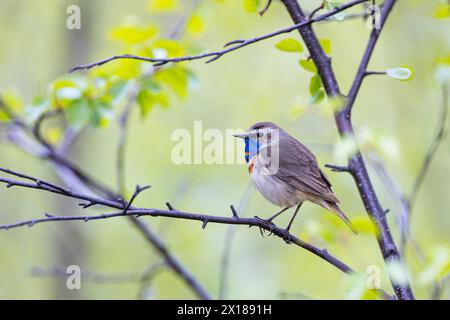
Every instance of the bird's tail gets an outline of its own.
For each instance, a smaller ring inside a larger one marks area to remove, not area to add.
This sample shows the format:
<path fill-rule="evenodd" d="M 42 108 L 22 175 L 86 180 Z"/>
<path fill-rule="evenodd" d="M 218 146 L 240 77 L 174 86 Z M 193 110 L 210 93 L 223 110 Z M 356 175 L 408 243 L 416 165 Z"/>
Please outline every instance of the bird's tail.
<path fill-rule="evenodd" d="M 339 207 L 336 203 L 332 202 L 326 202 L 326 206 L 325 207 L 334 213 L 340 218 L 342 219 L 355 235 L 359 234 L 358 233 L 358 232 L 351 222 L 350 220 Z"/>

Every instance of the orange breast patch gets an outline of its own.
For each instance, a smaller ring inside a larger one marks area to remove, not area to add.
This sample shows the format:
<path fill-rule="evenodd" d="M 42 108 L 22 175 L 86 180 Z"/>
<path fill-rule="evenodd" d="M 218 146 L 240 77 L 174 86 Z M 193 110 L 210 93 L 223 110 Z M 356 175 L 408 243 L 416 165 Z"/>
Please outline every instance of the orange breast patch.
<path fill-rule="evenodd" d="M 249 174 L 252 174 L 254 169 L 255 163 L 256 165 L 257 156 L 253 156 L 250 160 L 248 164 L 248 168 Z"/>

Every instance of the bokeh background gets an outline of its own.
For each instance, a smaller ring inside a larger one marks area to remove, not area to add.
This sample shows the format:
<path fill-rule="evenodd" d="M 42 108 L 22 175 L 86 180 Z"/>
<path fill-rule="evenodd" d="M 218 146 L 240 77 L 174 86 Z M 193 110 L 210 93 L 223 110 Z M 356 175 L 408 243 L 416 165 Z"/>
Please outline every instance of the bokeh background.
<path fill-rule="evenodd" d="M 308 88 L 311 74 L 300 68 L 297 60 L 306 53 L 287 53 L 276 49 L 275 44 L 283 38 L 299 36 L 294 33 L 255 44 L 228 55 L 211 64 L 195 61 L 183 65 L 191 74 L 185 97 L 170 96 L 168 107 L 154 106 L 145 118 L 137 110 L 131 114 L 126 167 L 128 193 L 132 192 L 135 184 L 152 184 L 152 188 L 136 200 L 139 206 L 163 208 L 167 200 L 181 210 L 230 216 L 229 204 L 237 205 L 241 215 L 269 216 L 277 210 L 251 187 L 246 166 L 242 164 L 214 165 L 176 165 L 171 161 L 172 132 L 181 127 L 193 132 L 194 121 L 202 121 L 204 129 L 243 129 L 258 121 L 273 120 L 311 148 L 321 163 L 344 163 L 346 146 L 339 141 L 328 103 L 312 104 Z M 21 114 L 26 115 L 34 96 L 44 95 L 52 81 L 65 76 L 71 67 L 126 51 L 127 47 L 111 37 L 111 30 L 131 21 L 140 25 L 158 27 L 161 38 L 175 27 L 187 10 L 193 10 L 189 28 L 178 41 L 187 53 L 218 49 L 230 40 L 257 36 L 290 25 L 291 19 L 277 0 L 263 17 L 246 11 L 241 0 L 201 1 L 194 7 L 187 1 L 122 1 L 88 0 L 84 1 L 2 0 L 0 4 L 0 85 L 1 93 L 21 99 Z M 415 70 L 414 80 L 403 82 L 380 75 L 366 79 L 354 109 L 354 123 L 366 155 L 376 154 L 401 190 L 408 196 L 433 136 L 442 110 L 442 85 L 436 78 L 439 58 L 448 56 L 450 48 L 448 19 L 434 19 L 436 8 L 446 1 L 402 1 L 395 7 L 371 62 L 371 70 L 384 70 L 407 64 Z M 67 290 L 64 278 L 32 274 L 36 267 L 46 270 L 76 264 L 86 271 L 112 276 L 141 272 L 161 259 L 126 218 L 91 222 L 50 223 L 0 232 L 0 299 L 190 299 L 196 297 L 172 271 L 164 270 L 149 283 L 107 281 L 103 283 L 83 281 L 81 290 Z M 273 237 L 262 237 L 257 229 L 210 224 L 202 231 L 201 223 L 160 218 L 141 218 L 160 234 L 170 249 L 214 297 L 242 299 L 365 299 L 365 279 L 347 276 L 308 252 Z M 411 224 L 412 245 L 407 246 L 405 254 L 417 298 L 430 299 L 438 283 L 443 284 L 450 265 L 450 230 L 449 206 L 450 139 L 441 144 L 415 202 Z M 364 232 L 355 237 L 343 224 L 317 206 L 305 204 L 292 230 L 298 236 L 328 250 L 364 275 L 370 265 L 380 266 L 384 290 L 391 292 L 384 264 L 354 183 L 349 175 L 327 172 L 344 210 Z M 102 182 L 116 189 L 115 161 L 118 135 L 117 110 L 113 110 L 108 126 L 85 126 L 70 153 L 71 159 Z M 333 64 L 342 89 L 348 91 L 370 32 L 361 18 L 347 21 L 316 24 L 315 29 L 321 38 L 331 39 Z M 0 224 L 41 216 L 45 213 L 67 214 L 100 213 L 95 209 L 81 210 L 75 201 L 32 190 L 0 188 Z M 10 143 L 3 134 L 0 146 L 0 166 L 61 183 L 48 162 L 31 156 Z M 401 208 L 373 169 L 371 174 L 383 206 L 392 210 L 388 213 L 394 236 L 399 240 L 398 216 Z M 82 15 L 81 31 L 66 29 L 67 6 L 79 4 Z M 224 248 L 231 243 L 225 289 L 221 288 Z M 46 129 L 56 142 L 61 122 L 50 122 Z M 317 7 L 321 1 L 301 1 L 307 11 Z M 439 297 L 448 300 L 450 292 L 444 288 Z M 111 68 L 128 67 L 122 62 L 113 62 Z M 281 226 L 288 222 L 286 215 L 278 221 Z M 168 2 L 168 7 L 157 5 Z M 350 12 L 361 12 L 361 7 Z"/>

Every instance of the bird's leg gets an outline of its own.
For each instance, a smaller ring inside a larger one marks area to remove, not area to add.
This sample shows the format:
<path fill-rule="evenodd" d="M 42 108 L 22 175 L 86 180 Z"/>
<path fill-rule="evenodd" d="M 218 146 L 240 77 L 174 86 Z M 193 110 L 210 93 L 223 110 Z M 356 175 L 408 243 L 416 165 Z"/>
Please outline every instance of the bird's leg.
<path fill-rule="evenodd" d="M 271 217 L 267 219 L 259 218 L 261 217 L 256 216 L 254 217 L 260 220 L 265 222 L 266 223 L 270 223 L 268 224 L 275 225 L 272 222 L 273 218 L 274 219 L 290 208 L 291 207 L 286 207 Z M 262 229 L 260 228 L 261 235 L 264 237 L 264 233 Z M 271 232 L 270 231 L 269 236 L 273 233 Z"/>
<path fill-rule="evenodd" d="M 289 231 L 297 214 L 298 213 L 301 206 L 302 206 L 303 202 L 300 202 L 297 206 L 293 215 L 286 229 L 285 229 L 288 234 L 289 234 Z M 284 239 L 286 243 L 290 244 L 290 241 L 286 238 Z"/>
<path fill-rule="evenodd" d="M 271 223 L 272 221 L 273 220 L 284 212 L 290 208 L 291 207 L 286 207 L 284 208 L 280 211 L 271 217 L 267 219 L 263 219 L 257 216 L 254 217 L 261 220 L 262 220 L 266 222 Z"/>
<path fill-rule="evenodd" d="M 297 206 L 297 208 L 296 208 L 294 213 L 286 229 L 286 230 L 288 233 L 296 216 L 299 210 L 303 203 L 304 202 L 300 202 Z"/>

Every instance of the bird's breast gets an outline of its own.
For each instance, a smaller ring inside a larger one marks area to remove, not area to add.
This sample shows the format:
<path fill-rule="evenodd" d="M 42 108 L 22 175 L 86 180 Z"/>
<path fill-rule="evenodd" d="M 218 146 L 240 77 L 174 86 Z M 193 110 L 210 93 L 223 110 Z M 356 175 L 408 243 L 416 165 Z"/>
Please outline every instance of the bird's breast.
<path fill-rule="evenodd" d="M 248 166 L 248 171 L 250 175 L 252 175 L 254 171 L 258 156 L 256 155 L 254 156 L 250 158 L 249 157 Z"/>
<path fill-rule="evenodd" d="M 292 206 L 300 202 L 299 196 L 294 189 L 278 178 L 277 178 L 276 174 L 267 174 L 269 173 L 262 164 L 258 156 L 250 157 L 248 164 L 248 169 L 252 180 L 259 192 L 268 200 L 274 204 L 279 206 L 288 207 Z"/>

